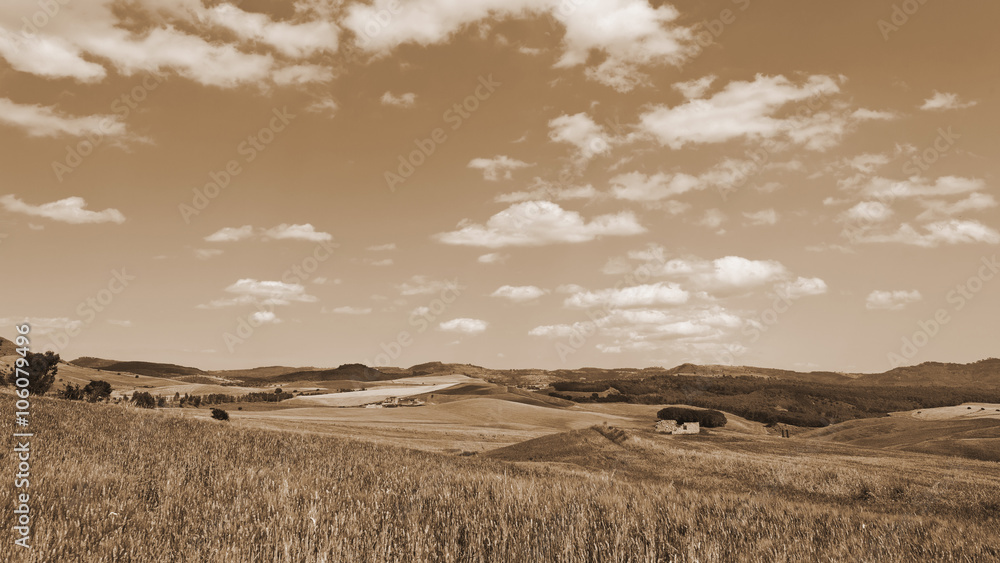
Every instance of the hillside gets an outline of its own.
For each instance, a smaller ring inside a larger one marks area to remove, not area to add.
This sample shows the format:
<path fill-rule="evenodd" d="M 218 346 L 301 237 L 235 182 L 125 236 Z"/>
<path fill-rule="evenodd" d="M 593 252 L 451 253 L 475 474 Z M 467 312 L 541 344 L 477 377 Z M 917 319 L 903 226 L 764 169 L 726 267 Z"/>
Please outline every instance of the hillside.
<path fill-rule="evenodd" d="M 270 382 L 313 381 L 348 380 L 366 382 L 396 379 L 398 375 L 387 374 L 375 368 L 371 368 L 360 364 L 344 364 L 336 368 L 294 371 L 267 378 Z M 253 378 L 244 376 L 243 379 L 249 380 Z"/>
<path fill-rule="evenodd" d="M 990 358 L 976 362 L 967 364 L 960 364 L 933 362 L 925 362 L 917 365 L 897 368 L 878 374 L 867 374 L 857 378 L 859 383 L 878 385 L 928 385 L 951 386 L 979 386 L 1000 387 L 1000 358 Z"/>
<path fill-rule="evenodd" d="M 801 434 L 801 438 L 850 444 L 856 446 L 918 452 L 996 462 L 1000 461 L 1000 420 L 989 418 L 962 420 L 943 420 L 927 421 L 904 417 L 889 417 L 878 419 L 867 419 L 850 421 Z"/>
<path fill-rule="evenodd" d="M 16 344 L 13 342 L 2 337 L 0 337 L 0 357 L 8 356 L 16 354 Z"/>
<path fill-rule="evenodd" d="M 110 372 L 123 372 L 154 377 L 165 377 L 199 375 L 209 375 L 208 373 L 196 368 L 164 363 L 137 361 L 120 361 L 89 357 L 82 357 L 68 363 L 75 365 Z"/>

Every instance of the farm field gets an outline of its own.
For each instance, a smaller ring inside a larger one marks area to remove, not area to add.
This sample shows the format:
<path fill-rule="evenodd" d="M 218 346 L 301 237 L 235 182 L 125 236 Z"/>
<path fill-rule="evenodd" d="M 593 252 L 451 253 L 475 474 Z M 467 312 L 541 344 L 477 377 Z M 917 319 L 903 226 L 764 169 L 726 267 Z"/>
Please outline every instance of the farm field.
<path fill-rule="evenodd" d="M 995 463 L 870 448 L 807 438 L 789 439 L 731 431 L 672 437 L 611 423 L 558 431 L 470 456 L 445 455 L 339 436 L 246 427 L 237 417 L 230 423 L 115 405 L 89 404 L 36 398 L 33 422 L 41 452 L 35 464 L 33 501 L 37 516 L 33 550 L 16 552 L 9 541 L 0 546 L 0 558 L 6 561 L 606 561 L 996 560 L 1000 553 L 1000 477 Z M 483 410 L 489 407 L 473 399 L 439 406 Z M 362 415 L 374 410 L 417 413 L 420 409 L 329 409 Z M 10 400 L 0 401 L 0 417 L 12 417 Z M 0 500 L 10 506 L 12 489 L 5 487 Z M 6 455 L 4 472 L 14 469 Z"/>

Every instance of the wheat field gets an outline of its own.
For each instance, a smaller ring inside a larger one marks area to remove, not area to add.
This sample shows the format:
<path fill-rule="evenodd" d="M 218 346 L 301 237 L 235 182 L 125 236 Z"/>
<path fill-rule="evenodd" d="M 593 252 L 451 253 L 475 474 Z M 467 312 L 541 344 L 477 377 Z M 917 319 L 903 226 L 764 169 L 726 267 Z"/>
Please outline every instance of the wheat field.
<path fill-rule="evenodd" d="M 94 405 L 36 398 L 33 407 L 32 505 L 34 534 L 30 551 L 13 545 L 13 536 L 0 547 L 0 561 L 228 562 L 512 561 L 609 562 L 640 561 L 991 561 L 1000 559 L 1000 482 L 996 464 L 911 454 L 872 456 L 842 448 L 793 452 L 780 442 L 701 442 L 670 449 L 641 437 L 598 453 L 587 467 L 565 463 L 530 463 L 435 454 L 343 438 L 241 428 L 223 422 L 187 419 L 116 405 Z M 13 485 L 0 488 L 2 506 L 13 506 Z M 12 401 L 3 398 L 0 418 L 12 420 Z M 4 475 L 15 473 L 12 456 L 5 455 Z M 9 531 L 13 522 L 10 508 L 3 513 Z M 619 451 L 621 460 L 606 456 Z"/>

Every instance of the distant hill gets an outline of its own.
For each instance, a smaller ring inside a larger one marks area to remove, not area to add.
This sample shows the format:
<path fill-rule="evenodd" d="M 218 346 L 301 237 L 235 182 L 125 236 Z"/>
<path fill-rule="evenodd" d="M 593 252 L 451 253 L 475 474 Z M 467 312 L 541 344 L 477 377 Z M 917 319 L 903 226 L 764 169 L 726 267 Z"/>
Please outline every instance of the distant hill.
<path fill-rule="evenodd" d="M 120 361 L 89 357 L 81 357 L 69 363 L 77 366 L 112 372 L 123 372 L 154 377 L 164 377 L 198 375 L 209 375 L 208 373 L 197 368 L 183 366 L 172 364 L 137 361 Z"/>
<path fill-rule="evenodd" d="M 841 384 L 854 381 L 855 377 L 833 372 L 799 372 L 787 370 L 746 366 L 708 365 L 698 365 L 687 363 L 665 371 L 670 375 L 689 375 L 715 377 L 727 376 L 740 377 L 754 377 L 790 381 Z"/>
<path fill-rule="evenodd" d="M 225 370 L 215 370 L 208 372 L 213 375 L 233 379 L 250 378 L 250 379 L 278 377 L 289 373 L 300 372 L 309 372 L 318 371 L 320 368 L 307 367 L 272 366 L 260 367 L 247 369 Z"/>
<path fill-rule="evenodd" d="M 902 417 L 885 417 L 887 418 L 854 420 L 816 430 L 806 431 L 797 437 L 846 443 L 862 447 L 881 448 L 962 457 L 987 461 L 1000 461 L 1000 420 L 992 419 L 923 421 Z"/>
<path fill-rule="evenodd" d="M 13 355 L 17 354 L 16 347 L 17 347 L 15 343 L 0 336 L 0 357 Z"/>
<path fill-rule="evenodd" d="M 291 372 L 267 378 L 270 381 L 318 381 L 347 380 L 367 382 L 394 379 L 400 376 L 384 373 L 376 368 L 372 368 L 359 364 L 345 364 L 333 369 L 319 370 L 307 370 Z"/>
<path fill-rule="evenodd" d="M 960 364 L 933 362 L 925 362 L 918 365 L 897 368 L 880 374 L 867 374 L 861 376 L 856 380 L 860 383 L 876 385 L 928 385 L 953 386 L 987 386 L 991 387 L 1000 386 L 1000 358 L 991 358 L 968 364 Z"/>

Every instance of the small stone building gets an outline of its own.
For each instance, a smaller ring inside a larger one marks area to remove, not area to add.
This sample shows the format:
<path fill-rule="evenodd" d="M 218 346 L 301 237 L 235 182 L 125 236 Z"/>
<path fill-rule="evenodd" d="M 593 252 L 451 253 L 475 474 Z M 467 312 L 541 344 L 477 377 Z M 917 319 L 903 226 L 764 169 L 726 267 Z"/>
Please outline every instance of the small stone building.
<path fill-rule="evenodd" d="M 659 433 L 665 433 L 674 435 L 691 434 L 700 434 L 700 424 L 697 422 L 679 423 L 675 420 L 660 420 L 656 423 L 655 430 Z"/>

